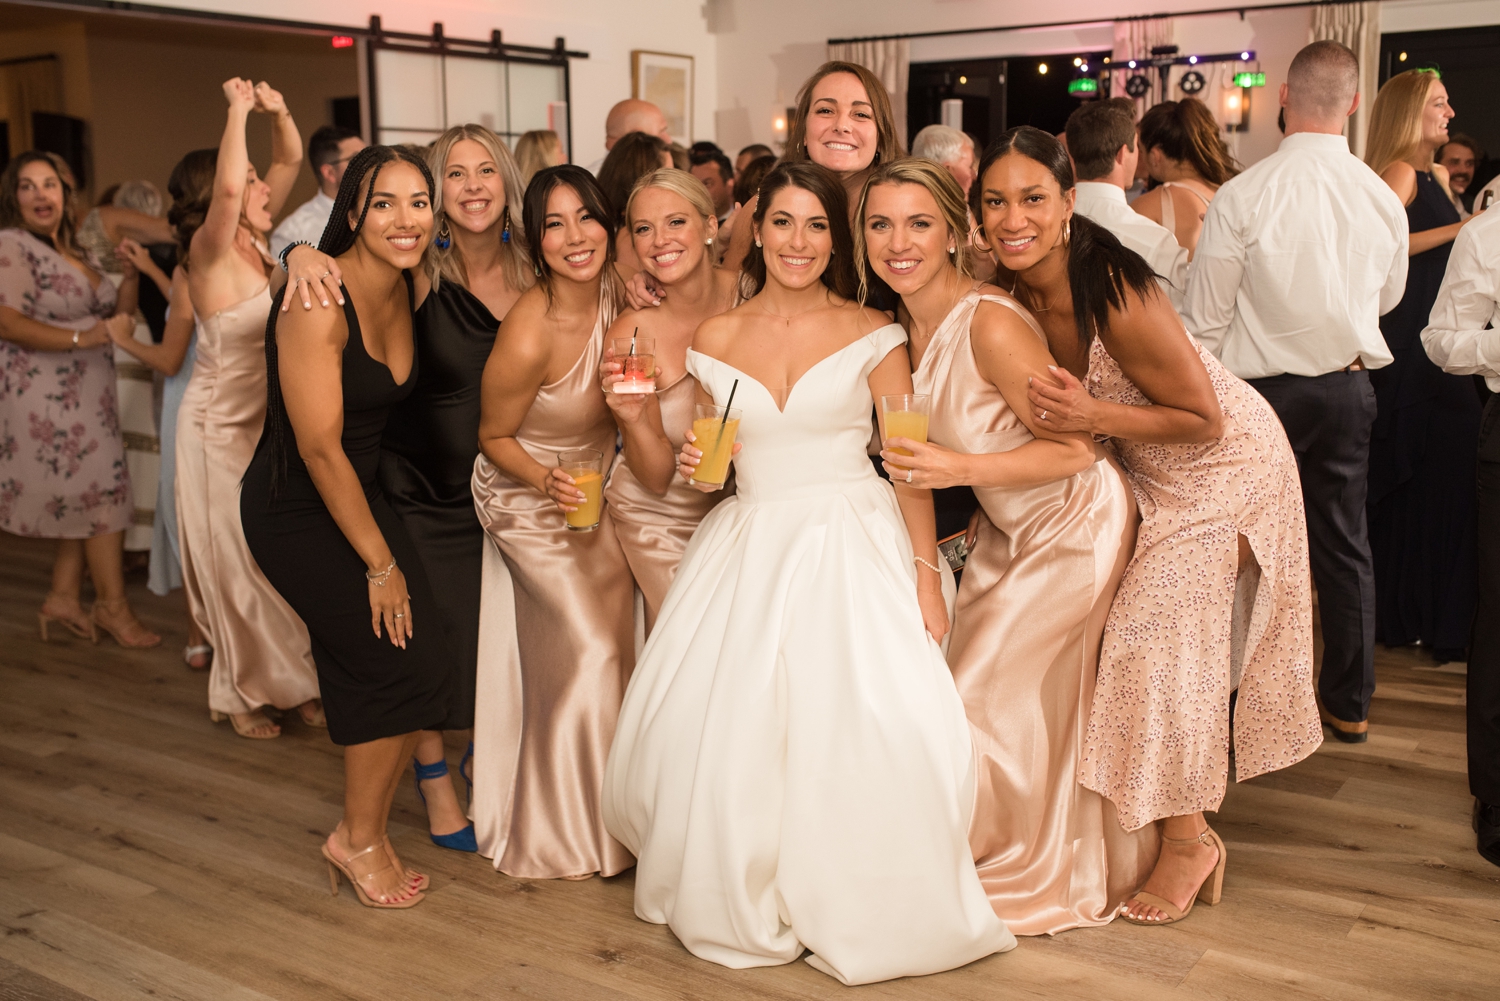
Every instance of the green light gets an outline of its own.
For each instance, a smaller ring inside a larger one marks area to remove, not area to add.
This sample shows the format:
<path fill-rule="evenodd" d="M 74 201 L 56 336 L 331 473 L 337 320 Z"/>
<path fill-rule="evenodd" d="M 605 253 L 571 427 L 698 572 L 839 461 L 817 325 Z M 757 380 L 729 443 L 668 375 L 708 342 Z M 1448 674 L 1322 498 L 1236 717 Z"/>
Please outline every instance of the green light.
<path fill-rule="evenodd" d="M 1098 80 L 1091 78 L 1078 78 L 1069 82 L 1068 87 L 1068 93 L 1072 94 L 1089 93 L 1096 93 L 1098 90 Z"/>
<path fill-rule="evenodd" d="M 1242 88 L 1257 87 L 1264 87 L 1266 84 L 1266 77 L 1264 72 L 1242 72 L 1234 75 L 1233 80 L 1233 85 Z"/>

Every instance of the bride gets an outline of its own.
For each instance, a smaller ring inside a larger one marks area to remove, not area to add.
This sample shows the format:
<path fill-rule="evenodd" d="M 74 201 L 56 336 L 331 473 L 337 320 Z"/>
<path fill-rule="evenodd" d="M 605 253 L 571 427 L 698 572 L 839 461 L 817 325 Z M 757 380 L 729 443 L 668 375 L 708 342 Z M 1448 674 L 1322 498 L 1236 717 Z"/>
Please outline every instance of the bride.
<path fill-rule="evenodd" d="M 812 163 L 791 163 L 766 176 L 753 219 L 756 244 L 743 266 L 754 297 L 698 328 L 686 365 L 700 383 L 700 399 L 742 411 L 736 494 L 710 512 L 691 541 L 627 691 L 606 770 L 603 809 L 607 829 L 638 856 L 634 909 L 643 920 L 668 924 L 692 954 L 734 968 L 785 964 L 809 950 L 811 965 L 849 985 L 940 972 L 1013 947 L 1014 939 L 989 906 L 969 853 L 965 834 L 973 799 L 972 750 L 961 701 L 937 644 L 949 625 L 939 583 L 931 493 L 879 480 L 865 455 L 874 398 L 913 391 L 903 329 L 853 301 L 856 266 L 843 189 L 834 175 Z M 690 476 L 701 454 L 685 444 L 680 469 Z"/>

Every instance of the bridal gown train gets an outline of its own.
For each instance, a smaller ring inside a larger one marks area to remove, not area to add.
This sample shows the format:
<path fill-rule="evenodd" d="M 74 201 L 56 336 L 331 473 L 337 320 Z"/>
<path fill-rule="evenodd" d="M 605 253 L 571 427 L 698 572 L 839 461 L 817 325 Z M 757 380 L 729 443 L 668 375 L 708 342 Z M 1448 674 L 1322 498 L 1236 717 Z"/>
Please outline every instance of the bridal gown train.
<path fill-rule="evenodd" d="M 865 454 L 871 408 L 867 376 L 906 336 L 892 323 L 824 358 L 797 381 L 781 411 L 762 384 L 724 362 L 690 350 L 687 369 L 722 404 L 738 379 L 735 407 L 742 410 L 736 493 L 707 514 L 688 547 L 625 696 L 605 776 L 603 813 L 608 830 L 638 856 L 634 909 L 643 920 L 668 924 L 691 953 L 734 969 L 790 963 L 808 949 L 811 965 L 849 985 L 940 972 L 1013 947 L 1015 940 L 988 904 L 965 839 L 974 789 L 971 743 L 963 706 L 938 646 L 926 634 L 916 596 L 912 550 L 891 488 L 876 475 Z"/>

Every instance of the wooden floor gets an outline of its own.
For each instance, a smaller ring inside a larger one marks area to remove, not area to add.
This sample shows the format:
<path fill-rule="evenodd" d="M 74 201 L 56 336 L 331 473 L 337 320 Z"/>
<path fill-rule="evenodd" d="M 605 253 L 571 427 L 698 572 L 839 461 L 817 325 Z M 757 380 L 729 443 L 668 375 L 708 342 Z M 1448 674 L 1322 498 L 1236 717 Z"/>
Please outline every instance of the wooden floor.
<path fill-rule="evenodd" d="M 247 741 L 207 719 L 204 676 L 182 666 L 181 598 L 155 599 L 133 578 L 131 598 L 168 641 L 157 651 L 133 652 L 73 639 L 40 644 L 33 615 L 44 593 L 52 546 L 0 536 L 0 1001 L 68 999 L 561 999 L 589 1001 L 846 997 L 848 990 L 804 964 L 736 973 L 693 958 L 665 930 L 632 917 L 632 875 L 581 882 L 511 880 L 480 859 L 433 847 L 409 784 L 398 795 L 391 834 L 403 857 L 434 876 L 427 901 L 412 911 L 382 913 L 359 907 L 347 886 L 332 899 L 317 846 L 340 817 L 341 756 L 325 735 L 289 720 L 279 741 Z M 1023 941 L 1016 950 L 949 974 L 859 988 L 864 997 L 954 999 L 1427 999 L 1500 997 L 1500 871 L 1475 853 L 1465 775 L 1462 670 L 1429 668 L 1415 652 L 1382 652 L 1370 741 L 1358 747 L 1332 743 L 1293 769 L 1232 788 L 1215 824 L 1230 848 L 1224 903 L 1170 929 L 1113 925 Z"/>

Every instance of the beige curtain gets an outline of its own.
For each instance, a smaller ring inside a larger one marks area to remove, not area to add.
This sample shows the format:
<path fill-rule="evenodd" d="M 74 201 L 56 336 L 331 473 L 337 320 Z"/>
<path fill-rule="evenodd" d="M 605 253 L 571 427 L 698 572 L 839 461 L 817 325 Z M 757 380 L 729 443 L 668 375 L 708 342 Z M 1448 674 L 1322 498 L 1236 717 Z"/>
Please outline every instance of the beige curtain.
<path fill-rule="evenodd" d="M 1111 97 L 1126 97 L 1125 84 L 1129 77 L 1138 74 L 1145 76 L 1151 83 L 1152 89 L 1145 97 L 1135 99 L 1137 120 L 1150 107 L 1169 97 L 1160 93 L 1160 73 L 1154 68 L 1132 70 L 1128 68 L 1128 60 L 1149 58 L 1153 47 L 1175 44 L 1175 26 L 1171 17 L 1116 21 L 1114 28 L 1114 42 L 1111 58 L 1111 67 L 1116 67 L 1111 75 Z"/>
<path fill-rule="evenodd" d="M 13 155 L 32 149 L 33 144 L 31 113 L 37 111 L 62 112 L 60 63 L 54 55 L 31 59 L 19 60 L 0 67 L 0 120 L 8 120 L 10 147 Z"/>
<path fill-rule="evenodd" d="M 1349 118 L 1345 131 L 1352 153 L 1363 158 L 1370 114 L 1378 88 L 1380 47 L 1380 4 L 1376 2 L 1324 4 L 1313 8 L 1309 41 L 1334 40 L 1348 46 L 1357 56 L 1360 67 L 1360 108 Z"/>
<path fill-rule="evenodd" d="M 883 82 L 890 96 L 897 134 L 904 149 L 908 146 L 907 129 L 907 98 L 910 42 L 906 39 L 886 39 L 827 45 L 827 59 L 854 63 L 870 70 Z"/>

